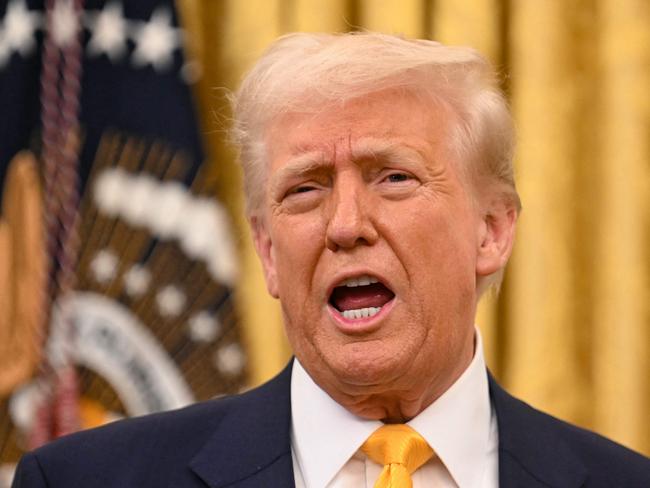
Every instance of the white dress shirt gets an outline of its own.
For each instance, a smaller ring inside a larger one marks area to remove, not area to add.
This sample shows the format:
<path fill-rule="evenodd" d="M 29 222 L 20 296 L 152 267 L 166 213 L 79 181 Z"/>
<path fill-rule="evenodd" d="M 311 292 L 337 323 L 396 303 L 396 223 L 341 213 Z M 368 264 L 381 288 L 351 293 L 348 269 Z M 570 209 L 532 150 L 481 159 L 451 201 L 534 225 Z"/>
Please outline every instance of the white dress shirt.
<path fill-rule="evenodd" d="M 498 435 L 496 418 L 489 397 L 487 374 L 480 335 L 477 329 L 475 355 L 468 368 L 443 395 L 408 423 L 427 440 L 436 455 L 412 475 L 414 488 L 434 487 L 485 488 L 498 488 Z M 291 386 L 292 430 L 291 445 L 296 488 L 372 488 L 383 467 L 368 459 L 360 449 L 365 440 L 382 424 L 378 421 L 368 420 L 355 416 L 337 403 L 314 382 L 296 359 L 293 364 Z"/>

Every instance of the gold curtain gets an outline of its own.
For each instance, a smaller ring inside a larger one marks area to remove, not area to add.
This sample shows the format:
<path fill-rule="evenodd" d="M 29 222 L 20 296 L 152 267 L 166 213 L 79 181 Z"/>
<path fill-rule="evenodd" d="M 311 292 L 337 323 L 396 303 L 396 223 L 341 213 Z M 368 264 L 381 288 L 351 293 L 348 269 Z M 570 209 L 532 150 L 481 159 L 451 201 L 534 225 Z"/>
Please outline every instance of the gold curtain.
<path fill-rule="evenodd" d="M 448 43 L 474 46 L 486 54 L 504 75 L 504 88 L 510 98 L 518 129 L 517 175 L 523 206 L 515 249 L 500 296 L 484 298 L 477 320 L 484 335 L 489 367 L 512 393 L 555 415 L 597 431 L 650 455 L 650 167 L 650 3 L 646 0 L 553 0 L 506 2 L 502 0 L 178 0 L 183 20 L 191 35 L 187 43 L 203 74 L 195 89 L 212 161 L 215 188 L 228 203 L 240 235 L 242 280 L 237 295 L 250 357 L 251 384 L 257 384 L 275 374 L 291 355 L 282 331 L 279 307 L 267 294 L 241 211 L 240 174 L 223 136 L 228 116 L 223 87 L 233 90 L 242 74 L 277 35 L 291 31 L 342 31 L 365 29 L 427 37 Z"/>

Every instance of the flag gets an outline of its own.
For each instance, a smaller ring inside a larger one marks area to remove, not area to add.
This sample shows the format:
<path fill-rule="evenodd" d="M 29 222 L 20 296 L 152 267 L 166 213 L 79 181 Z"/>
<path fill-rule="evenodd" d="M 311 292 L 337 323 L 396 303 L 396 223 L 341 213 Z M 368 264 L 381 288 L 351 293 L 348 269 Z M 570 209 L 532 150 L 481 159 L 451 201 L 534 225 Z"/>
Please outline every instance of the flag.
<path fill-rule="evenodd" d="M 246 362 L 231 294 L 237 278 L 236 255 L 228 213 L 202 176 L 206 170 L 204 149 L 191 87 L 197 75 L 195 65 L 183 49 L 184 34 L 173 1 L 10 0 L 0 7 L 0 306 L 0 467 L 0 484 L 24 450 L 57 435 L 114 419 L 183 406 L 194 401 L 240 390 L 245 382 Z"/>

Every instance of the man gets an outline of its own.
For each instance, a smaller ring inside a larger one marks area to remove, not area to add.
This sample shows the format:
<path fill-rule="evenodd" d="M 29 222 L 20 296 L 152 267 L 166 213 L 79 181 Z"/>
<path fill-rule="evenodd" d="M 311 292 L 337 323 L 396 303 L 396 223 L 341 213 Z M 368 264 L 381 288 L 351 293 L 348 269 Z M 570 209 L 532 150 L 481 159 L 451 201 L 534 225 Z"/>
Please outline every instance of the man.
<path fill-rule="evenodd" d="M 295 359 L 276 379 L 244 395 L 203 403 L 183 410 L 129 420 L 65 438 L 23 457 L 14 486 L 328 487 L 414 486 L 505 487 L 650 486 L 650 461 L 607 440 L 551 418 L 508 396 L 487 374 L 474 315 L 481 292 L 498 282 L 511 251 L 519 202 L 512 174 L 513 131 L 507 107 L 488 64 L 473 50 L 376 34 L 325 35 L 295 34 L 279 39 L 250 72 L 234 99 L 235 139 L 241 150 L 250 223 L 270 294 L 279 299 Z"/>

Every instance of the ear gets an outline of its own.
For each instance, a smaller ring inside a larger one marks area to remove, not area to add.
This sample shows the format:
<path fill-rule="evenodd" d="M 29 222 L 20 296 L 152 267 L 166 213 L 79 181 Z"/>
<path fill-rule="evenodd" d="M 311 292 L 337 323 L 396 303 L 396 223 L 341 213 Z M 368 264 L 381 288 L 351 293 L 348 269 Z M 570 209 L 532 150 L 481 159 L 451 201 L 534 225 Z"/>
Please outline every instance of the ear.
<path fill-rule="evenodd" d="M 279 298 L 278 288 L 278 284 L 273 246 L 272 240 L 265 223 L 263 219 L 252 215 L 249 220 L 255 247 L 263 268 L 266 283 L 269 294 L 275 298 Z"/>
<path fill-rule="evenodd" d="M 479 230 L 479 237 L 476 267 L 476 276 L 487 276 L 505 267 L 511 253 L 514 241 L 515 226 L 518 212 L 516 206 L 503 198 L 497 198 L 483 208 Z"/>

